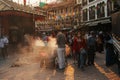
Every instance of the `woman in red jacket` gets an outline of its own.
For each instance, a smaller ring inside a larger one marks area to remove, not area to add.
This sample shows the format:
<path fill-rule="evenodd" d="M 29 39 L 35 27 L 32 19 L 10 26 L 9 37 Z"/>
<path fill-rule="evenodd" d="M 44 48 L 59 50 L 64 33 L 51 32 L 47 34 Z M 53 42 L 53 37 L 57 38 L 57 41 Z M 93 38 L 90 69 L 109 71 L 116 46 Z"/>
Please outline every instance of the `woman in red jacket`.
<path fill-rule="evenodd" d="M 77 34 L 74 34 L 73 43 L 72 47 L 73 55 L 74 62 L 75 64 L 78 60 L 77 61 L 77 56 L 79 53 L 79 47 Z"/>
<path fill-rule="evenodd" d="M 78 67 L 80 67 L 83 71 L 84 65 L 86 62 L 87 55 L 86 50 L 86 39 L 85 41 L 84 36 L 83 34 L 80 38 L 81 40 L 79 45 L 80 51 L 79 56 Z"/>

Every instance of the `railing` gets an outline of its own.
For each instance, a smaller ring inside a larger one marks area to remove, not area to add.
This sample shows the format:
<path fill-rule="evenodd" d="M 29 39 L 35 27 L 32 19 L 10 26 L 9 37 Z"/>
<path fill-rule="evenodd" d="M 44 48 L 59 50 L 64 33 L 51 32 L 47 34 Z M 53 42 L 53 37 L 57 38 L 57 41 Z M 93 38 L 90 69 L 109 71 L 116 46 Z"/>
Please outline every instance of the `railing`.
<path fill-rule="evenodd" d="M 120 41 L 118 41 L 113 35 L 113 44 L 115 49 L 115 53 L 118 53 L 118 58 L 120 62 Z"/>

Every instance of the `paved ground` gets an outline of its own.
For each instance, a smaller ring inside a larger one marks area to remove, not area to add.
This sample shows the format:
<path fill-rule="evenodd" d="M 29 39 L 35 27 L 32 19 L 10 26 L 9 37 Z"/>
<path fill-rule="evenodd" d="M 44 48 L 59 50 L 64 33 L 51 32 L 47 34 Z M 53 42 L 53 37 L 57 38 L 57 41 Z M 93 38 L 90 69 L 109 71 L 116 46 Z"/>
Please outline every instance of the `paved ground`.
<path fill-rule="evenodd" d="M 68 59 L 68 65 L 64 71 L 60 71 L 56 69 L 50 68 L 46 68 L 44 67 L 40 68 L 40 63 L 38 58 L 40 58 L 35 53 L 31 52 L 24 54 L 19 54 L 18 56 L 17 51 L 14 56 L 11 56 L 5 60 L 0 59 L 0 80 L 120 80 L 120 79 L 117 74 L 113 71 L 113 67 L 109 67 L 109 68 L 105 66 L 105 59 L 104 54 L 97 53 L 96 55 L 95 62 L 95 66 L 87 66 L 85 67 L 85 71 L 81 71 L 80 68 L 79 70 L 75 64 L 74 65 L 72 59 Z M 26 51 L 26 48 L 21 51 L 18 51 L 18 53 L 22 53 L 22 51 Z"/>

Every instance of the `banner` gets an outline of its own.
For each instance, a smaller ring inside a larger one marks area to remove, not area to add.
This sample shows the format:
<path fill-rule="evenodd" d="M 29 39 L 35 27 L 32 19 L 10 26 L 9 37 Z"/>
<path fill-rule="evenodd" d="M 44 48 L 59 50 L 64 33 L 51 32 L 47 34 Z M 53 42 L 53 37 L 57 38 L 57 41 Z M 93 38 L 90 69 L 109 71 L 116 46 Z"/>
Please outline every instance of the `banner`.
<path fill-rule="evenodd" d="M 43 7 L 47 4 L 44 2 L 40 2 L 39 5 L 41 7 Z"/>

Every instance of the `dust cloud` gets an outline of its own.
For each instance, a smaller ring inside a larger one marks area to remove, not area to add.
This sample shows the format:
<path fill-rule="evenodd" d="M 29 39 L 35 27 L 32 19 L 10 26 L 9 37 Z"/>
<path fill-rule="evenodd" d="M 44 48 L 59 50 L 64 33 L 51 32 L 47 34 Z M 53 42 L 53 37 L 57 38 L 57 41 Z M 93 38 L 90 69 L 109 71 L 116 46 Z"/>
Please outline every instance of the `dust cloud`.
<path fill-rule="evenodd" d="M 49 37 L 49 42 L 48 40 L 47 45 L 45 44 L 47 43 L 40 38 L 39 37 L 33 38 L 33 36 L 27 35 L 25 35 L 25 38 L 24 45 L 19 44 L 18 47 L 19 48 L 18 52 L 15 53 L 19 54 L 17 57 L 16 61 L 14 62 L 12 66 L 21 66 L 27 64 L 40 63 L 40 66 L 43 66 L 43 64 L 49 65 L 51 62 L 55 63 L 53 62 L 56 56 L 56 50 L 57 46 L 56 43 L 56 39 L 49 36 L 48 39 Z"/>

